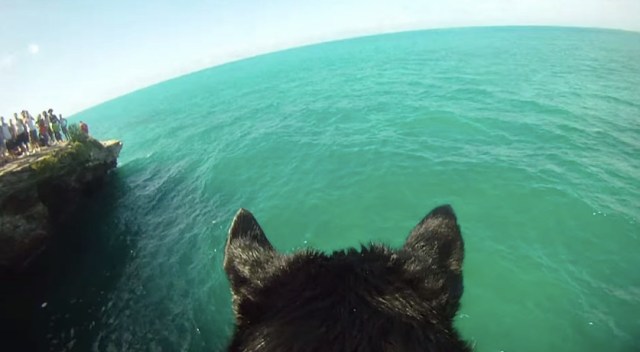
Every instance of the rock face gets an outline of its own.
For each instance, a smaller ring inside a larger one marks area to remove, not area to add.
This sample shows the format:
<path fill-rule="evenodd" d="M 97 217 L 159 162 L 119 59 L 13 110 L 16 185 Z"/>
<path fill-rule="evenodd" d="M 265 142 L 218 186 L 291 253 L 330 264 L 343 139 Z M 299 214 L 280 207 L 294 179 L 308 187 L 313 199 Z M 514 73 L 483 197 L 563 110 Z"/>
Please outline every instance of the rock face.
<path fill-rule="evenodd" d="M 52 228 L 58 223 L 62 223 L 72 215 L 80 200 L 101 184 L 108 171 L 116 167 L 118 157 L 123 143 L 114 140 L 103 142 L 90 139 L 82 143 L 70 143 L 54 147 L 50 147 L 47 151 L 12 162 L 0 168 L 0 273 L 16 273 L 27 267 L 30 261 L 43 251 L 52 238 Z"/>

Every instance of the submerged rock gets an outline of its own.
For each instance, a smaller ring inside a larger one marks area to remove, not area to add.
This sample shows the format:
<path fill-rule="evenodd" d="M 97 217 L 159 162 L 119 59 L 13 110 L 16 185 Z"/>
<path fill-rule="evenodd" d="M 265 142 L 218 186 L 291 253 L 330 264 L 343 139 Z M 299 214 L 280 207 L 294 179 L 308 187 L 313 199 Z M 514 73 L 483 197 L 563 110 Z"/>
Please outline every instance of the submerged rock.
<path fill-rule="evenodd" d="M 69 219 L 82 198 L 89 196 L 100 185 L 109 171 L 117 166 L 117 158 L 122 147 L 122 142 L 114 140 L 102 142 L 90 139 L 81 143 L 69 143 L 49 148 L 45 151 L 10 163 L 0 167 L 0 273 L 14 273 L 22 270 L 47 247 L 51 240 L 53 227 Z"/>

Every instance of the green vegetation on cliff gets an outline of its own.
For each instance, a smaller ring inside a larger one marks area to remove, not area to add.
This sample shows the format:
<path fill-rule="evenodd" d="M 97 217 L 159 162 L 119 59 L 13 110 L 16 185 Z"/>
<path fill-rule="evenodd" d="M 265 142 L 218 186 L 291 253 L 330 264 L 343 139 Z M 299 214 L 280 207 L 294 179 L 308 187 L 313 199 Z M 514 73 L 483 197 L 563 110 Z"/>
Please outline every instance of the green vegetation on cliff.
<path fill-rule="evenodd" d="M 77 138 L 72 138 L 68 145 L 55 151 L 48 155 L 32 163 L 30 166 L 39 176 L 43 177 L 61 174 L 65 170 L 74 169 L 69 166 L 80 166 L 88 162 L 96 154 L 106 149 L 101 142 L 81 133 L 75 137 Z"/>

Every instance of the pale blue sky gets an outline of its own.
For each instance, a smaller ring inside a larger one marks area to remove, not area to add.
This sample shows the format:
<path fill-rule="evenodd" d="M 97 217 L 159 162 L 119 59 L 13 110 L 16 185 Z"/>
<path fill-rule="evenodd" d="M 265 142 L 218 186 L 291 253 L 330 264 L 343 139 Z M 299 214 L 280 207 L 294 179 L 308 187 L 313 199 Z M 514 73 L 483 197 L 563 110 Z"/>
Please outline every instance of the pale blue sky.
<path fill-rule="evenodd" d="M 35 112 L 51 107 L 64 114 L 70 114 L 137 89 L 196 70 L 240 58 L 300 45 L 368 34 L 427 28 L 485 25 L 557 25 L 613 28 L 640 31 L 640 0 L 422 0 L 328 0 L 318 1 L 296 0 L 190 0 L 186 1 L 150 0 L 113 0 L 100 2 L 73 0 L 0 0 L 0 115 L 9 116 L 12 112 L 26 109 Z"/>

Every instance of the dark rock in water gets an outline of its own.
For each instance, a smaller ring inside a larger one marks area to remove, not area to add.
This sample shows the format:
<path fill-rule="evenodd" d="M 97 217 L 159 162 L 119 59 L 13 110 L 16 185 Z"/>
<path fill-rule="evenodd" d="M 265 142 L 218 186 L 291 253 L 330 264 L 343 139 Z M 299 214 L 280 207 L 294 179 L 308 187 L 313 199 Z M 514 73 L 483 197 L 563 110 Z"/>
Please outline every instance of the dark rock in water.
<path fill-rule="evenodd" d="M 116 167 L 118 157 L 123 143 L 115 140 L 103 142 L 90 139 L 81 143 L 70 143 L 53 147 L 44 152 L 12 162 L 0 168 L 0 275 L 18 273 L 28 267 L 29 263 L 45 249 L 52 239 L 53 227 L 68 220 L 81 200 L 87 197 L 100 185 L 110 170 Z"/>

